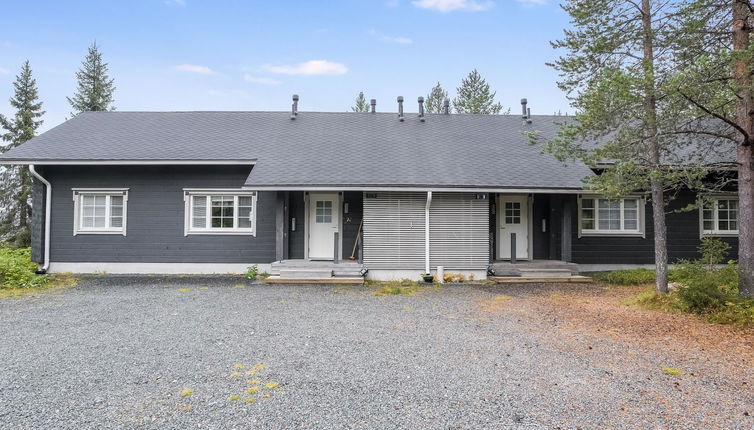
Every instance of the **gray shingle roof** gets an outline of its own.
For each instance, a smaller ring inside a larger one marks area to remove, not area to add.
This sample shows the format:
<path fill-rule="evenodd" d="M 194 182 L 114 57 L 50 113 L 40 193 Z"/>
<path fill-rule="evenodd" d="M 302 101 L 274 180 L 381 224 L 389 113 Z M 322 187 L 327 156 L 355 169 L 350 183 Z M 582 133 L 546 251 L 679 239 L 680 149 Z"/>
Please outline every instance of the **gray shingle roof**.
<path fill-rule="evenodd" d="M 593 174 L 586 166 L 574 164 L 565 165 L 529 144 L 522 130 L 537 130 L 543 142 L 555 135 L 562 116 L 534 116 L 532 124 L 524 125 L 520 117 L 512 115 L 494 115 L 428 114 L 425 122 L 419 122 L 416 114 L 408 113 L 404 122 L 399 122 L 395 113 L 350 113 L 300 112 L 296 120 L 291 120 L 289 112 L 91 112 L 79 115 L 22 145 L 0 156 L 0 161 L 42 161 L 183 160 L 188 161 L 257 160 L 247 182 L 248 186 L 270 187 L 277 186 L 387 186 L 498 188 L 548 188 L 567 189 L 582 188 L 582 178 Z"/>

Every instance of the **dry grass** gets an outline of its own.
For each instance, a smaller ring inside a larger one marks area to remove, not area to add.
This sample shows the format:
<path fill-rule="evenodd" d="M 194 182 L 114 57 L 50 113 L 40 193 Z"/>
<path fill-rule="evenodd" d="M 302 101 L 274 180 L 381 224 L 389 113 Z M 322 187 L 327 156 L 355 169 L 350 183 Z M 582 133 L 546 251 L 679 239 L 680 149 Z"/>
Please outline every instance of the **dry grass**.
<path fill-rule="evenodd" d="M 41 287 L 19 288 L 4 288 L 0 289 L 0 299 L 17 298 L 28 296 L 36 297 L 44 294 L 58 292 L 62 290 L 76 286 L 78 283 L 78 279 L 74 277 L 69 273 L 59 273 L 61 274 L 47 275 L 52 277 L 52 281 Z"/>

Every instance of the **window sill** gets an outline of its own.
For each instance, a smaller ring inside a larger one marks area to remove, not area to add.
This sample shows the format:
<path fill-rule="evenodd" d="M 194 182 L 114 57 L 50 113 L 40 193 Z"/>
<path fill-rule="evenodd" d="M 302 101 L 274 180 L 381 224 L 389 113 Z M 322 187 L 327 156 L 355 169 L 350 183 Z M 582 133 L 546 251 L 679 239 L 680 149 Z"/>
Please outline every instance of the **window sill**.
<path fill-rule="evenodd" d="M 639 237 L 644 238 L 645 236 L 644 232 L 636 232 L 614 231 L 583 231 L 579 233 L 579 237 Z"/>
<path fill-rule="evenodd" d="M 79 230 L 74 233 L 74 236 L 81 235 L 117 235 L 126 236 L 126 233 L 123 231 L 105 231 L 83 230 Z"/>
<path fill-rule="evenodd" d="M 256 236 L 256 233 L 252 231 L 187 231 L 185 236 L 194 235 L 237 235 Z"/>

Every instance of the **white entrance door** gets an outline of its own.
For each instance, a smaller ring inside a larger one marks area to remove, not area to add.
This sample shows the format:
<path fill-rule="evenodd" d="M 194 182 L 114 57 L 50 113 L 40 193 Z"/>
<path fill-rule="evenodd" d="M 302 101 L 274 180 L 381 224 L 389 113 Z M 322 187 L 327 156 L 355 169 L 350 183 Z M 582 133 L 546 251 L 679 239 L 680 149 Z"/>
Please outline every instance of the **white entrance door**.
<path fill-rule="evenodd" d="M 499 241 L 498 239 L 499 246 L 498 255 L 500 259 L 511 259 L 511 250 L 512 234 L 515 234 L 516 250 L 516 259 L 529 259 L 529 240 L 528 236 L 529 232 L 528 199 L 527 195 L 501 195 L 499 199 L 498 211 Z"/>
<path fill-rule="evenodd" d="M 329 260 L 333 259 L 335 246 L 334 237 L 334 233 L 339 232 L 340 218 L 339 194 L 335 193 L 310 193 L 309 202 L 309 221 L 308 232 L 309 259 L 320 260 Z"/>

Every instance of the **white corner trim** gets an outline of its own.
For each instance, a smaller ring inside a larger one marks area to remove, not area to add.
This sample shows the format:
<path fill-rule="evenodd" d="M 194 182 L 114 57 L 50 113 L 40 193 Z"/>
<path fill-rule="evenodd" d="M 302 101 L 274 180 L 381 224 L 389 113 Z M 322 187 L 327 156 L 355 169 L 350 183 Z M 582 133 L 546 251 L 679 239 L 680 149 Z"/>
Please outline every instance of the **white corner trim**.
<path fill-rule="evenodd" d="M 244 274 L 255 263 L 153 263 L 85 262 L 78 263 L 72 262 L 51 262 L 49 271 L 56 273 L 71 273 L 94 274 L 98 273 L 117 274 L 239 274 Z M 269 273 L 271 269 L 269 263 L 257 264 L 260 273 Z"/>

